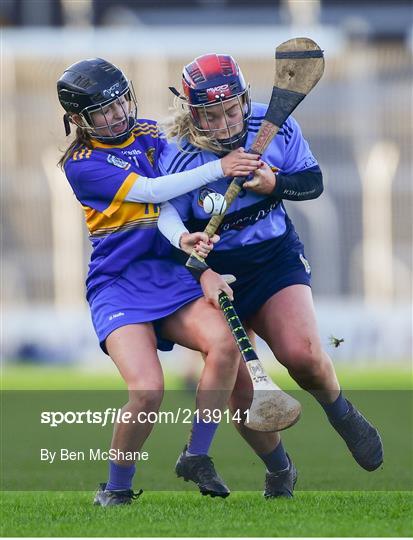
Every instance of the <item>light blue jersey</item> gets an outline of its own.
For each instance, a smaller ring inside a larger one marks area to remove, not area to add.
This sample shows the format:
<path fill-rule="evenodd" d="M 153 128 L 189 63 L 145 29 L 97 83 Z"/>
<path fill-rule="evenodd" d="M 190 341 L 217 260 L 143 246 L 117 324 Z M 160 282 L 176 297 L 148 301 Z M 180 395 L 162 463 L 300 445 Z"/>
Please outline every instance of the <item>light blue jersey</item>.
<path fill-rule="evenodd" d="M 270 196 L 261 195 L 243 189 L 228 212 L 219 231 L 222 240 L 215 246 L 214 251 L 233 249 L 242 246 L 258 243 L 276 238 L 284 234 L 287 228 L 286 212 L 281 202 Z M 289 175 L 316 166 L 317 162 L 312 154 L 297 122 L 291 115 L 286 121 L 263 155 L 263 160 L 271 166 L 279 168 L 281 173 Z M 203 200 L 208 193 L 213 192 L 224 194 L 232 178 L 223 178 L 208 185 L 171 200 L 184 222 L 193 224 L 190 230 L 203 230 L 210 216 L 203 211 Z M 186 153 L 181 152 L 174 142 L 163 148 L 158 165 L 162 174 L 169 174 L 194 168 L 213 160 L 217 159 L 217 155 L 209 151 L 201 151 L 183 140 L 182 145 Z M 267 109 L 268 105 L 253 103 L 251 117 L 248 124 L 248 131 L 245 149 L 250 148 L 258 131 Z"/>

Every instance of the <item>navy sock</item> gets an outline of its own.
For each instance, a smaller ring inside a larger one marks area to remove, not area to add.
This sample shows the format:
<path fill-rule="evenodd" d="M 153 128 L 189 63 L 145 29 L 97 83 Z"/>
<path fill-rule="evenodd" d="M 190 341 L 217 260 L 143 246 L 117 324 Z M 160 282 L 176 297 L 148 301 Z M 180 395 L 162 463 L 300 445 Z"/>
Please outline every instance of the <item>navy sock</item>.
<path fill-rule="evenodd" d="M 327 415 L 330 420 L 334 422 L 340 420 L 348 412 L 349 408 L 348 404 L 342 394 L 341 390 L 338 398 L 332 403 L 319 402 L 323 408 Z"/>
<path fill-rule="evenodd" d="M 267 454 L 259 454 L 259 456 L 265 464 L 269 472 L 278 472 L 287 469 L 289 466 L 289 462 L 281 440 L 273 451 Z"/>
<path fill-rule="evenodd" d="M 135 473 L 136 468 L 135 464 L 128 466 L 122 466 L 110 460 L 109 465 L 109 478 L 108 482 L 106 486 L 106 490 L 126 490 L 131 489 L 132 485 L 132 480 Z"/>
<path fill-rule="evenodd" d="M 188 453 L 196 455 L 207 455 L 214 436 L 219 423 L 213 422 L 206 422 L 200 418 L 198 422 L 197 417 L 194 417 L 192 430 L 190 439 L 187 450 Z"/>

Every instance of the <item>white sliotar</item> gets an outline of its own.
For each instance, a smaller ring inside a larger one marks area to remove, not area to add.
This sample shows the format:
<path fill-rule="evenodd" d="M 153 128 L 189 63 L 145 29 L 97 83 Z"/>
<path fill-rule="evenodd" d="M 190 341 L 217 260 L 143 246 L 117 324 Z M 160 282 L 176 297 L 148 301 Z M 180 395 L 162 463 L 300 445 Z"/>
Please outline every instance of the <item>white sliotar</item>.
<path fill-rule="evenodd" d="M 227 205 L 226 201 L 223 195 L 219 193 L 213 192 L 215 193 L 210 193 L 206 195 L 203 201 L 203 207 L 204 211 L 208 214 L 217 215 L 221 215 L 226 211 Z"/>

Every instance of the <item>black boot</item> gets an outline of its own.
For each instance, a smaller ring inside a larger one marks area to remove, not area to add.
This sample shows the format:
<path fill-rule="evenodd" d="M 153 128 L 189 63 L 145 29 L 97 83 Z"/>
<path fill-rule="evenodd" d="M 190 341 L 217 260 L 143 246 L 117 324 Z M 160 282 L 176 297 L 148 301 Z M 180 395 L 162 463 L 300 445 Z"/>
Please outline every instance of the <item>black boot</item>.
<path fill-rule="evenodd" d="M 101 483 L 97 492 L 94 499 L 94 505 L 105 507 L 109 506 L 118 505 L 127 505 L 131 504 L 132 500 L 138 498 L 143 492 L 143 490 L 139 490 L 139 492 L 135 493 L 131 490 L 106 490 L 106 483 Z"/>
<path fill-rule="evenodd" d="M 202 495 L 209 495 L 212 497 L 227 497 L 231 492 L 216 472 L 211 458 L 206 455 L 186 456 L 187 445 L 184 449 L 179 457 L 175 469 L 176 473 L 178 477 L 183 477 L 185 481 L 191 480 L 197 485 Z"/>
<path fill-rule="evenodd" d="M 378 430 L 347 400 L 349 411 L 341 419 L 330 422 L 334 428 L 344 440 L 351 453 L 358 464 L 367 471 L 375 471 L 383 462 L 383 445 Z"/>
<path fill-rule="evenodd" d="M 277 472 L 266 472 L 264 498 L 275 498 L 280 497 L 293 498 L 293 492 L 297 479 L 297 471 L 293 463 L 287 453 L 287 458 L 290 466 L 285 470 Z"/>

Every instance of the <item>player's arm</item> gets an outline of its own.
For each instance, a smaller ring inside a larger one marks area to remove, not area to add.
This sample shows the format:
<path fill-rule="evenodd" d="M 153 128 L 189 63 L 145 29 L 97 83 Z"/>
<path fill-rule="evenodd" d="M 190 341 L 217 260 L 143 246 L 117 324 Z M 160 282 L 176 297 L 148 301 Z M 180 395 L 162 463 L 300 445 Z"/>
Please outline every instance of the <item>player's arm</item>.
<path fill-rule="evenodd" d="M 189 233 L 184 224 L 181 217 L 175 207 L 171 204 L 167 202 L 162 204 L 161 209 L 160 216 L 158 220 L 158 227 L 162 234 L 175 246 L 187 254 L 191 254 L 194 248 L 201 256 L 205 258 L 219 239 L 218 235 L 214 235 L 210 240 L 207 234 L 203 232 Z M 234 280 L 233 276 L 222 276 L 207 267 L 199 274 L 191 272 L 196 279 L 200 282 L 205 298 L 218 309 L 220 309 L 218 299 L 220 292 L 225 292 L 233 301 L 233 292 L 228 283 Z M 187 259 L 186 254 L 180 260 L 184 266 Z M 227 278 L 232 278 L 229 282 Z"/>
<path fill-rule="evenodd" d="M 183 251 L 187 254 L 191 254 L 192 250 L 195 249 L 199 255 L 205 258 L 213 248 L 214 244 L 219 241 L 219 236 L 215 235 L 210 239 L 206 233 L 200 232 L 190 233 L 185 226 L 181 217 L 177 210 L 172 204 L 166 202 L 162 204 L 160 214 L 158 221 L 158 227 L 160 231 L 169 241 L 173 246 Z"/>
<path fill-rule="evenodd" d="M 316 160 L 311 151 L 307 142 L 303 136 L 299 125 L 291 115 L 283 125 L 284 143 L 284 158 L 280 169 L 272 170 L 265 164 L 256 172 L 254 177 L 251 181 L 244 184 L 245 188 L 264 195 L 271 195 L 279 199 L 298 201 L 314 199 L 320 196 L 323 191 L 323 180 L 322 173 Z"/>
<path fill-rule="evenodd" d="M 280 173 L 276 174 L 276 183 L 272 195 L 277 198 L 295 201 L 299 201 L 315 199 L 321 195 L 323 191 L 323 179 L 321 170 L 318 165 L 289 175 Z"/>
<path fill-rule="evenodd" d="M 284 174 L 279 171 L 274 171 L 266 164 L 255 173 L 253 180 L 244 183 L 244 188 L 255 192 L 262 195 L 271 195 L 279 199 L 283 199 L 295 201 L 300 201 L 314 199 L 320 196 L 323 191 L 323 180 L 322 173 L 318 165 L 307 169 L 290 174 Z"/>
<path fill-rule="evenodd" d="M 127 202 L 150 203 L 162 203 L 198 188 L 209 183 L 217 180 L 225 176 L 240 176 L 247 175 L 255 171 L 258 167 L 260 163 L 257 155 L 247 153 L 241 148 L 232 152 L 220 160 L 215 160 L 194 169 L 172 174 L 169 174 L 155 178 L 148 178 L 140 176 L 131 187 L 125 199 Z"/>

